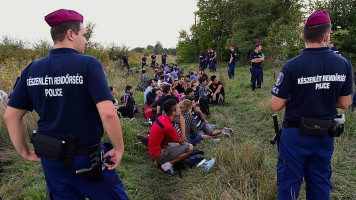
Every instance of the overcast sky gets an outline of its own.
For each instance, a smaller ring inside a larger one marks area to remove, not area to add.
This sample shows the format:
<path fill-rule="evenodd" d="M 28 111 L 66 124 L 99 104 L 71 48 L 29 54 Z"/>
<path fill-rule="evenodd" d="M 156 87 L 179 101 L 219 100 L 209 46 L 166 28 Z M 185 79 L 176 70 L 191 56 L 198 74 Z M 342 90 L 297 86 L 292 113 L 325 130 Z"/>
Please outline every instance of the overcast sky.
<path fill-rule="evenodd" d="M 194 23 L 194 13 L 197 9 L 196 4 L 197 0 L 70 0 L 62 0 L 58 1 L 50 0 L 0 0 L 1 4 L 0 19 L 0 36 L 2 41 L 3 36 L 10 36 L 11 38 L 25 40 L 29 42 L 34 42 L 40 40 L 44 40 L 51 41 L 48 24 L 44 20 L 44 16 L 51 12 L 62 8 L 67 9 L 75 10 L 84 16 L 84 24 L 89 21 L 94 22 L 96 25 L 92 41 L 107 45 L 113 42 L 118 45 L 125 45 L 131 49 L 137 47 L 145 47 L 148 45 L 155 45 L 157 41 L 161 42 L 164 48 L 176 47 L 179 35 L 179 31 L 183 29 L 189 31 L 190 26 Z"/>

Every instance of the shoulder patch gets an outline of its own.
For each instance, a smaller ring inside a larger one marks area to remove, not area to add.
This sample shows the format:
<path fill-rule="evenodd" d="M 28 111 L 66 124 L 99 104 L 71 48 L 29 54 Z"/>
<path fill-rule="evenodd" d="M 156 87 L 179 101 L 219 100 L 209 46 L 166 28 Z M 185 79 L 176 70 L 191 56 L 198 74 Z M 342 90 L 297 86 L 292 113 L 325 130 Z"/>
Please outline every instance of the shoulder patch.
<path fill-rule="evenodd" d="M 280 71 L 276 79 L 275 86 L 279 86 L 282 82 L 284 77 L 284 74 L 281 72 Z"/>

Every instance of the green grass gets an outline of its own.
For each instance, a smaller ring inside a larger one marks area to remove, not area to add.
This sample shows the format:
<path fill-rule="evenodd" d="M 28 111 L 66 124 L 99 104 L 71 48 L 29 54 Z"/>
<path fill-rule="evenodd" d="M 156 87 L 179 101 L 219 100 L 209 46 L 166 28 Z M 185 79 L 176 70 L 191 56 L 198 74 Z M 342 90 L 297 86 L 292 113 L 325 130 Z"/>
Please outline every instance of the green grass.
<path fill-rule="evenodd" d="M 273 111 L 270 107 L 270 91 L 280 67 L 266 66 L 264 70 L 264 81 L 262 89 L 253 92 L 250 88 L 250 79 L 249 66 L 240 66 L 235 69 L 235 80 L 227 80 L 227 63 L 219 63 L 216 75 L 223 81 L 227 96 L 227 105 L 220 107 L 210 107 L 211 115 L 208 119 L 210 123 L 215 124 L 217 128 L 230 127 L 235 130 L 231 138 L 216 142 L 205 140 L 198 144 L 199 148 L 204 151 L 207 158 L 216 158 L 216 163 L 209 173 L 202 168 L 183 170 L 183 178 L 171 177 L 162 174 L 154 167 L 153 160 L 149 155 L 146 147 L 137 140 L 136 135 L 141 132 L 149 131 L 149 128 L 138 125 L 145 120 L 141 115 L 131 122 L 125 120 L 121 120 L 124 137 L 125 151 L 122 161 L 117 170 L 130 199 L 260 199 L 276 199 L 277 192 L 276 179 L 276 169 L 277 147 L 270 145 L 269 141 L 274 134 L 272 119 Z M 0 154 L 6 173 L 0 176 L 0 195 L 5 199 L 45 199 L 45 182 L 42 169 L 40 164 L 28 162 L 19 157 L 11 144 L 5 125 L 1 122 L 0 126 L 2 133 L 0 137 Z M 334 187 L 331 193 L 331 199 L 356 199 L 356 128 L 356 114 L 347 110 L 339 112 L 344 112 L 347 118 L 345 134 L 335 140 L 335 150 L 332 161 L 333 174 L 331 180 Z M 110 62 L 103 63 L 109 84 L 115 86 L 118 92 L 116 98 L 119 99 L 123 92 L 125 85 L 138 86 L 138 73 L 134 77 L 124 78 L 124 73 Z M 35 122 L 37 118 L 35 114 L 27 114 L 26 119 L 28 131 L 36 128 Z M 142 103 L 143 93 L 135 91 L 134 96 L 137 104 Z M 191 69 L 198 69 L 198 64 L 181 64 L 186 68 L 186 72 Z M 277 113 L 281 124 L 283 111 Z M 3 115 L 5 105 L 1 105 L 0 115 Z M 305 193 L 302 189 L 300 199 L 305 199 Z M 106 133 L 103 140 L 108 140 Z M 152 70 L 148 71 L 152 77 Z"/>

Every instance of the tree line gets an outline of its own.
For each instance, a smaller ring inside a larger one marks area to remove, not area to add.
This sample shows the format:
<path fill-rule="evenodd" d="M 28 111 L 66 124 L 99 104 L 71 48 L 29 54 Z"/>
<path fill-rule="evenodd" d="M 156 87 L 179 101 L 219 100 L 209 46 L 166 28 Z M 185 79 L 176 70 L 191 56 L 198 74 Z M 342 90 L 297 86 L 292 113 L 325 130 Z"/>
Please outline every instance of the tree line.
<path fill-rule="evenodd" d="M 177 49 L 178 60 L 181 62 L 197 62 L 200 51 L 212 48 L 217 50 L 219 60 L 227 61 L 229 58 L 229 53 L 228 48 L 229 44 L 234 44 L 238 47 L 239 58 L 240 62 L 249 62 L 249 53 L 253 50 L 255 42 L 263 42 L 263 51 L 268 61 L 279 64 L 299 54 L 304 47 L 304 42 L 301 37 L 302 29 L 307 16 L 317 10 L 326 9 L 329 13 L 332 23 L 332 34 L 331 38 L 337 48 L 341 50 L 346 58 L 356 60 L 352 55 L 356 53 L 356 15 L 356 0 L 344 0 L 312 1 L 308 4 L 300 0 L 256 0 L 252 1 L 242 0 L 198 0 L 197 5 L 198 9 L 195 13 L 196 17 L 196 23 L 190 27 L 190 33 L 184 30 L 180 31 L 180 33 Z"/>

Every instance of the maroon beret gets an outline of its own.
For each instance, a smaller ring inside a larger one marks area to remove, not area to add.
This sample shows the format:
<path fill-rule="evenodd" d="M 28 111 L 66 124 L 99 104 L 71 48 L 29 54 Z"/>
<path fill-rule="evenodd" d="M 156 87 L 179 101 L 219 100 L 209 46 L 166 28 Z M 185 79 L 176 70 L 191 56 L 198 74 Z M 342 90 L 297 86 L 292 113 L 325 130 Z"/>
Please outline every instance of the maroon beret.
<path fill-rule="evenodd" d="M 58 24 L 68 21 L 78 21 L 82 23 L 83 23 L 83 16 L 77 12 L 73 10 L 60 9 L 60 10 L 55 11 L 45 16 L 45 21 L 50 25 L 48 26 L 52 27 Z"/>
<path fill-rule="evenodd" d="M 229 46 L 234 48 L 236 46 L 232 44 Z"/>
<path fill-rule="evenodd" d="M 262 46 L 262 43 L 255 43 L 255 46 Z"/>
<path fill-rule="evenodd" d="M 210 50 L 213 50 L 213 48 L 210 48 Z"/>
<path fill-rule="evenodd" d="M 331 21 L 328 14 L 326 10 L 321 10 L 323 11 L 317 11 L 310 15 L 305 23 L 306 26 L 309 27 L 318 25 L 327 23 L 331 23 Z"/>

